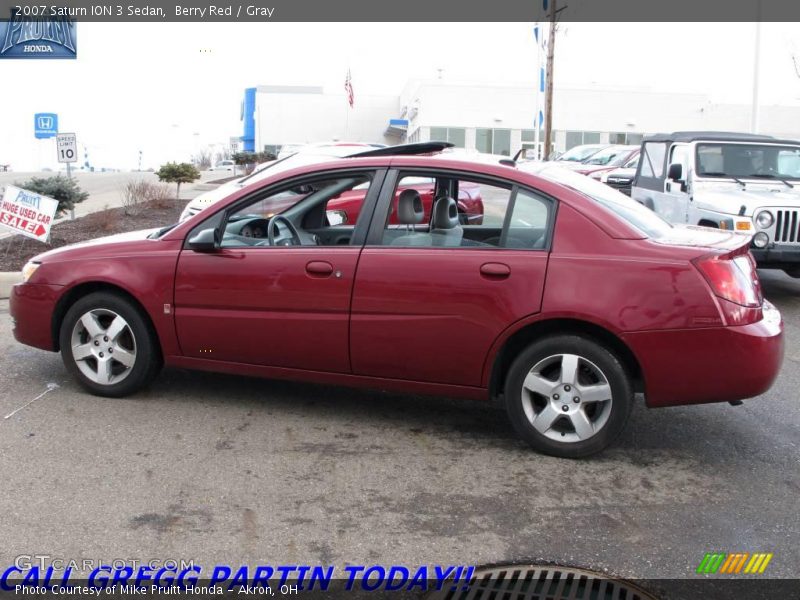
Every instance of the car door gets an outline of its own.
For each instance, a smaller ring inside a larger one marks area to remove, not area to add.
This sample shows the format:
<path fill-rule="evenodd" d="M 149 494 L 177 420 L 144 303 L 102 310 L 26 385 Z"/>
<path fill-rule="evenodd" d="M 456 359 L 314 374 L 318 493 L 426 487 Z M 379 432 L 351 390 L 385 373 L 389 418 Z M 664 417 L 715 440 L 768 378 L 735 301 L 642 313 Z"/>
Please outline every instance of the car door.
<path fill-rule="evenodd" d="M 680 180 L 673 180 L 666 176 L 665 181 L 665 187 L 661 202 L 663 209 L 663 213 L 669 222 L 682 224 L 687 222 L 689 207 L 688 180 L 689 148 L 688 144 L 675 144 L 670 148 L 668 165 L 681 164 L 682 175 Z M 669 172 L 669 166 L 666 171 Z"/>
<path fill-rule="evenodd" d="M 292 187 L 247 199 L 223 215 L 215 216 L 225 234 L 217 249 L 209 252 L 182 250 L 177 267 L 175 290 L 175 323 L 182 351 L 186 356 L 231 362 L 342 373 L 349 373 L 348 328 L 351 293 L 359 255 L 383 174 L 379 171 L 329 174 L 291 183 Z M 348 226 L 337 222 L 333 227 L 327 220 L 327 203 L 358 186 L 362 186 L 358 221 Z M 302 239 L 300 245 L 282 245 L 291 232 L 286 223 L 274 220 L 276 214 L 290 221 Z M 197 227 L 186 239 L 214 223 L 214 219 Z M 277 236 L 271 245 L 268 238 L 269 228 L 274 225 Z M 336 230 L 329 235 L 324 234 L 326 227 Z"/>
<path fill-rule="evenodd" d="M 473 386 L 480 386 L 484 362 L 493 342 L 513 322 L 539 311 L 548 260 L 554 205 L 550 199 L 506 181 L 482 179 L 455 172 L 389 171 L 359 264 L 354 288 L 350 330 L 352 368 L 357 375 Z M 458 188 L 470 188 L 484 208 L 478 225 L 464 225 L 455 210 L 451 210 L 449 223 L 437 222 L 437 205 L 444 197 L 451 204 L 458 196 Z M 409 218 L 397 206 L 414 193 L 405 182 L 427 175 L 437 178 L 432 224 L 420 200 L 418 219 Z"/>

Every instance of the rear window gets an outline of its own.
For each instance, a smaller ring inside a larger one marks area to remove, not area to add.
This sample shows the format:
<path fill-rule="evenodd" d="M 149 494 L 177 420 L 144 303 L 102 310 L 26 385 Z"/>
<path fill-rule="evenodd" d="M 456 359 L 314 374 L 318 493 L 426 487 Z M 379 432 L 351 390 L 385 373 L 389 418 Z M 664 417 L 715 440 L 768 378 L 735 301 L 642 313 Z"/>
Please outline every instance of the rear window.
<path fill-rule="evenodd" d="M 673 229 L 672 225 L 652 211 L 618 191 L 604 184 L 583 175 L 555 166 L 545 166 L 535 173 L 554 182 L 565 185 L 591 198 L 620 217 L 650 238 L 659 238 L 670 234 Z"/>

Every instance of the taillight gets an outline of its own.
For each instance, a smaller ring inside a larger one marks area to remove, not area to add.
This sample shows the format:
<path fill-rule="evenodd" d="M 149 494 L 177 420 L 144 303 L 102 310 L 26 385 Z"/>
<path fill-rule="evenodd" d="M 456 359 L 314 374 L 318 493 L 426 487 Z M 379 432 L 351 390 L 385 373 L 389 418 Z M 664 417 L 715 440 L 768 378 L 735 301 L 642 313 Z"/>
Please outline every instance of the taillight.
<path fill-rule="evenodd" d="M 718 255 L 709 255 L 693 260 L 695 265 L 705 278 L 716 296 L 727 302 L 719 303 L 728 324 L 738 325 L 758 321 L 761 317 L 761 308 L 763 301 L 763 297 L 754 259 L 750 253 L 735 252 L 730 254 Z M 728 305 L 732 303 L 737 306 Z"/>

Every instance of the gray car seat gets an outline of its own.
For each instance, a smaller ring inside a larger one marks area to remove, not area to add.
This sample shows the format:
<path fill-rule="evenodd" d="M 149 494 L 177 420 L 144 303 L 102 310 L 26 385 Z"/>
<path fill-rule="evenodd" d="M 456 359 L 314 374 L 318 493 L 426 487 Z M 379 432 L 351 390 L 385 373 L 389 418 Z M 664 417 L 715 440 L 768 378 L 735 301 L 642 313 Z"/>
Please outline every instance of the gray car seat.
<path fill-rule="evenodd" d="M 406 189 L 401 192 L 398 199 L 397 214 L 399 224 L 406 225 L 405 232 L 396 237 L 391 241 L 391 245 L 396 246 L 432 246 L 430 233 L 424 232 L 417 232 L 412 228 L 424 220 L 424 207 L 419 192 L 413 189 Z M 403 230 L 387 230 L 384 235 L 388 238 L 393 234 L 399 233 Z"/>
<path fill-rule="evenodd" d="M 436 200 L 433 207 L 431 231 L 432 245 L 437 246 L 445 246 L 449 247 L 461 245 L 463 236 L 463 229 L 460 224 L 457 205 L 456 201 L 452 197 L 444 196 Z"/>

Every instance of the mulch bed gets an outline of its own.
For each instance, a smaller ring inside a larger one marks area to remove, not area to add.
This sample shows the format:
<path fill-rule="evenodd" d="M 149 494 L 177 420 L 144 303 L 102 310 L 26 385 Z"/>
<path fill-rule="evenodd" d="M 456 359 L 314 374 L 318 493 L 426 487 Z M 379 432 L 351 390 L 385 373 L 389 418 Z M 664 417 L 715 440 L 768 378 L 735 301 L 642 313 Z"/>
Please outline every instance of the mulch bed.
<path fill-rule="evenodd" d="M 59 247 L 99 237 L 139 230 L 164 226 L 176 222 L 186 203 L 175 201 L 174 204 L 140 207 L 135 214 L 125 214 L 126 207 L 107 209 L 71 221 L 67 220 L 56 224 L 52 227 L 50 240 L 48 244 L 19 235 L 0 240 L 0 271 L 19 271 L 28 260 L 38 254 Z M 3 232 L 8 231 L 2 227 Z"/>

